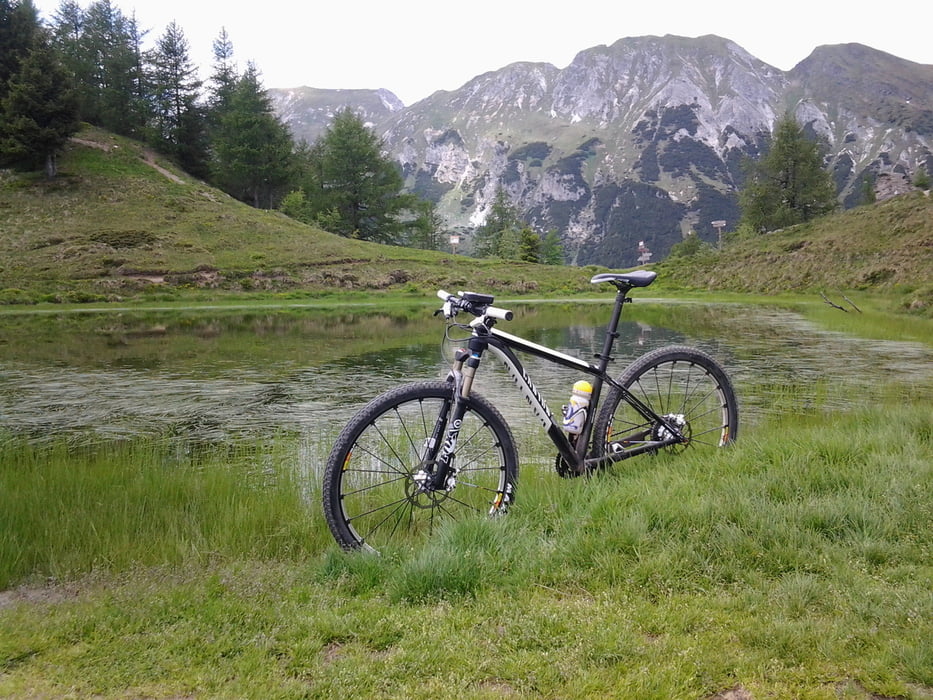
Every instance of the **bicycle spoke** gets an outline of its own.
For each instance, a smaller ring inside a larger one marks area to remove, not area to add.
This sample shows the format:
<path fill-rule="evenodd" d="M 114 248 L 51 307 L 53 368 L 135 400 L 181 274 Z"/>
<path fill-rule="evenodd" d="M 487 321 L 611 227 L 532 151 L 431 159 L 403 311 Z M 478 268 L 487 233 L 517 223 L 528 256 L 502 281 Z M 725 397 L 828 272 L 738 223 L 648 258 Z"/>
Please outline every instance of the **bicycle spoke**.
<path fill-rule="evenodd" d="M 344 498 L 352 497 L 364 493 L 368 491 L 386 486 L 409 478 L 408 476 L 404 475 L 393 479 L 383 481 L 354 490 L 349 490 L 344 493 Z"/>
<path fill-rule="evenodd" d="M 397 506 L 378 522 L 370 526 L 366 532 L 362 536 L 363 541 L 368 541 L 372 535 L 394 516 L 396 521 L 389 532 L 395 533 L 405 514 L 407 513 L 410 521 L 412 509 L 410 503 L 406 509 L 406 501 L 402 500 L 392 504 Z M 377 509 L 366 514 L 362 514 L 350 520 L 352 522 L 372 513 L 376 512 L 381 509 Z"/>

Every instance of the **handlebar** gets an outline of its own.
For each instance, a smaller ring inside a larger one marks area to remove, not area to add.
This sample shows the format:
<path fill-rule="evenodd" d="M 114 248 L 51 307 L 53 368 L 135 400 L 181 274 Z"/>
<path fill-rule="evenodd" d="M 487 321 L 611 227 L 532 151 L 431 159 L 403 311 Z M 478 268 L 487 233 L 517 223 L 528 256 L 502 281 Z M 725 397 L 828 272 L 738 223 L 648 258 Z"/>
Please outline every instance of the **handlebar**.
<path fill-rule="evenodd" d="M 448 319 L 456 315 L 458 311 L 463 310 L 477 317 L 487 317 L 502 320 L 511 321 L 514 316 L 513 311 L 492 306 L 493 297 L 492 296 L 463 291 L 459 291 L 456 296 L 443 290 L 439 290 L 436 295 L 445 302 L 441 310 Z"/>

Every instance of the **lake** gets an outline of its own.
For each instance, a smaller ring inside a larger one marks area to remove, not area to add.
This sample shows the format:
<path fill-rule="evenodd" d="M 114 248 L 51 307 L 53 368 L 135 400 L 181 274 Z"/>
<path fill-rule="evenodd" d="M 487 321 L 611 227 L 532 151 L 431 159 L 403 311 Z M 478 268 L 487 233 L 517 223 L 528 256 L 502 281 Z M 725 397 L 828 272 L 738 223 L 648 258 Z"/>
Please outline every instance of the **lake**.
<path fill-rule="evenodd" d="M 331 307 L 298 306 L 16 313 L 0 316 L 0 425 L 6 432 L 40 442 L 66 436 L 76 441 L 107 441 L 142 435 L 182 441 L 233 441 L 285 433 L 301 435 L 312 441 L 329 440 L 364 401 L 403 381 L 443 377 L 456 341 L 444 341 L 445 322 L 432 314 L 437 302 Z M 933 352 L 923 344 L 859 339 L 823 330 L 793 312 L 760 306 L 637 299 L 626 307 L 614 365 L 617 375 L 635 357 L 663 344 L 680 343 L 698 346 L 719 359 L 732 377 L 739 399 L 743 434 L 769 413 L 793 410 L 842 410 L 872 393 L 877 382 L 920 383 L 929 392 Z M 517 319 L 500 327 L 565 352 L 589 359 L 600 348 L 613 303 L 611 297 L 598 301 L 502 303 L 514 309 Z M 488 397 L 502 397 L 501 409 L 516 429 L 533 424 L 517 391 L 501 370 L 486 363 L 476 389 Z M 567 400 L 577 374 L 533 358 L 521 359 L 555 414 Z"/>

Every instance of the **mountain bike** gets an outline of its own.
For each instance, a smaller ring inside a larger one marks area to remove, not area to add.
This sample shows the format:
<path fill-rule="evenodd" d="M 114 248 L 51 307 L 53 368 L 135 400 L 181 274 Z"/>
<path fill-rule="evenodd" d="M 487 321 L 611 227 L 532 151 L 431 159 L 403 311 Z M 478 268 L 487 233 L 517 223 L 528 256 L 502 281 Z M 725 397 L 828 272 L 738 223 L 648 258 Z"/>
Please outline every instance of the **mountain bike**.
<path fill-rule="evenodd" d="M 443 523 L 477 514 L 502 515 L 515 503 L 519 460 L 511 429 L 493 402 L 472 390 L 476 374 L 489 354 L 499 360 L 527 403 L 530 411 L 556 449 L 555 469 L 561 477 L 583 476 L 641 454 L 728 446 L 737 437 L 738 409 L 734 389 L 724 369 L 708 353 L 686 346 L 665 346 L 639 357 L 615 379 L 607 373 L 621 315 L 633 289 L 648 287 L 656 277 L 655 271 L 597 274 L 590 282 L 616 287 L 615 305 L 595 364 L 507 333 L 495 326 L 514 317 L 512 311 L 494 306 L 494 295 L 470 292 L 439 292 L 448 335 L 453 327 L 469 331 L 468 346 L 457 350 L 445 381 L 416 381 L 390 390 L 365 404 L 341 431 L 328 459 L 323 477 L 323 504 L 326 521 L 342 548 L 376 551 L 429 536 Z M 515 353 L 526 353 L 591 377 L 576 384 L 570 402 L 556 419 Z M 462 313 L 474 317 L 467 325 L 456 320 Z"/>

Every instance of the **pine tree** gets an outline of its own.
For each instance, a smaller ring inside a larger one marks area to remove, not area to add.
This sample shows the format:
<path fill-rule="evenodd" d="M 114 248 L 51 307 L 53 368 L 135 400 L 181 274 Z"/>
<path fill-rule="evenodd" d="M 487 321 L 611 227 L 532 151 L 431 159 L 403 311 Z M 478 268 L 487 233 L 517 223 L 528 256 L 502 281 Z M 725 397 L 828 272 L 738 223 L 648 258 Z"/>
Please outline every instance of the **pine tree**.
<path fill-rule="evenodd" d="M 564 265 L 564 250 L 559 234 L 555 229 L 550 229 L 541 242 L 541 263 L 549 265 Z"/>
<path fill-rule="evenodd" d="M 830 174 L 823 167 L 823 160 L 819 144 L 807 137 L 792 115 L 785 115 L 775 126 L 771 148 L 761 161 L 750 166 L 746 186 L 740 194 L 740 203 L 742 210 L 742 223 L 758 231 L 773 230 L 800 223 L 830 212 L 836 205 L 835 187 Z"/>
<path fill-rule="evenodd" d="M 507 259 L 517 259 L 519 254 L 518 245 L 520 236 L 521 222 L 517 209 L 509 203 L 504 191 L 499 188 L 484 224 L 478 228 L 474 236 L 473 255 L 477 257 L 499 257 Z"/>
<path fill-rule="evenodd" d="M 84 31 L 85 21 L 84 12 L 76 0 L 62 0 L 52 18 L 51 33 L 52 44 L 58 53 L 64 69 L 68 72 L 72 80 L 72 88 L 78 93 L 80 80 L 84 77 L 82 69 L 83 60 L 81 44 Z"/>
<path fill-rule="evenodd" d="M 250 63 L 230 96 L 228 108 L 220 117 L 213 140 L 212 176 L 214 181 L 228 193 L 259 208 L 273 208 L 293 180 L 294 174 L 294 160 L 292 139 L 287 128 L 273 113 L 271 103 L 263 87 L 256 67 Z"/>
<path fill-rule="evenodd" d="M 238 76 L 234 59 L 234 46 L 225 28 L 222 28 L 220 33 L 213 43 L 212 48 L 214 61 L 213 66 L 213 73 L 210 78 L 211 88 L 210 106 L 212 110 L 222 110 L 229 102 L 236 85 Z"/>
<path fill-rule="evenodd" d="M 0 0 L 0 101 L 6 96 L 9 81 L 19 71 L 20 65 L 40 38 L 41 28 L 36 9 L 29 0 L 14 3 L 9 0 Z"/>
<path fill-rule="evenodd" d="M 353 111 L 347 108 L 337 114 L 329 127 L 310 151 L 305 181 L 305 191 L 311 210 L 319 222 L 321 215 L 328 217 L 331 232 L 346 236 L 386 243 L 400 242 L 404 226 L 402 215 L 417 206 L 413 200 L 399 195 L 404 183 L 397 167 L 383 153 L 383 144 Z"/>
<path fill-rule="evenodd" d="M 537 263 L 541 262 L 541 255 L 542 241 L 538 234 L 531 229 L 531 227 L 526 225 L 520 230 L 519 252 L 518 259 L 527 262 Z"/>
<path fill-rule="evenodd" d="M 156 47 L 151 55 L 152 79 L 155 101 L 155 119 L 154 144 L 178 160 L 179 164 L 189 172 L 198 176 L 206 176 L 208 172 L 206 132 L 206 118 L 197 101 L 202 83 L 197 76 L 197 72 L 189 56 L 189 46 L 182 29 L 172 21 L 159 39 Z"/>
<path fill-rule="evenodd" d="M 405 244 L 410 247 L 419 248 L 427 250 L 436 250 L 440 249 L 443 232 L 443 219 L 437 212 L 434 204 L 426 200 L 421 200 L 412 195 L 400 195 L 408 200 L 405 206 L 413 213 L 413 217 L 407 223 L 407 234 L 405 238 Z"/>
<path fill-rule="evenodd" d="M 127 18 L 107 0 L 93 2 L 85 12 L 75 0 L 62 0 L 52 19 L 52 42 L 71 80 L 76 96 L 81 119 L 116 133 L 137 138 L 144 138 L 150 102 L 141 47 L 146 33 L 139 30 L 135 17 Z"/>
<path fill-rule="evenodd" d="M 62 0 L 52 18 L 51 29 L 51 38 L 52 44 L 58 54 L 64 70 L 68 73 L 74 93 L 80 119 L 94 124 L 94 115 L 99 113 L 96 103 L 96 98 L 92 98 L 92 60 L 88 57 L 85 37 L 86 27 L 85 13 L 76 0 Z"/>
<path fill-rule="evenodd" d="M 129 20 L 108 0 L 97 0 L 83 13 L 71 3 L 62 3 L 56 16 L 53 31 L 56 47 L 63 56 L 66 69 L 71 73 L 78 100 L 81 119 L 122 135 L 142 137 L 146 122 L 148 96 L 145 91 L 140 46 L 143 36 L 138 30 L 134 20 Z"/>
<path fill-rule="evenodd" d="M 77 109 L 67 73 L 63 70 L 50 46 L 45 41 L 37 41 L 36 46 L 31 50 L 7 83 L 5 96 L 0 103 L 0 162 L 30 170 L 44 167 L 47 177 L 52 178 L 57 174 L 57 155 L 68 140 L 78 129 Z"/>
<path fill-rule="evenodd" d="M 226 29 L 222 29 L 212 46 L 214 60 L 212 73 L 208 81 L 209 89 L 206 101 L 206 125 L 208 142 L 213 149 L 213 143 L 218 136 L 222 119 L 228 112 L 237 85 L 238 77 L 236 65 L 234 61 L 234 48 Z"/>

